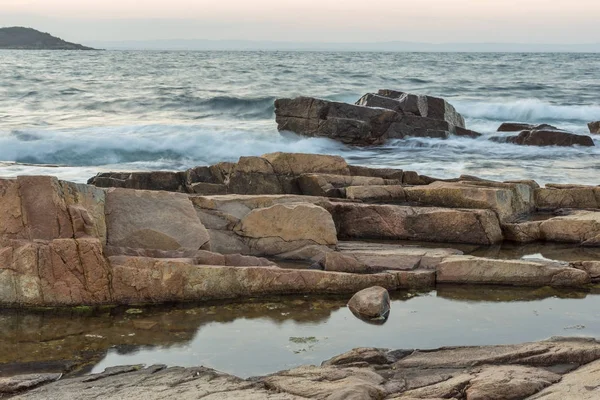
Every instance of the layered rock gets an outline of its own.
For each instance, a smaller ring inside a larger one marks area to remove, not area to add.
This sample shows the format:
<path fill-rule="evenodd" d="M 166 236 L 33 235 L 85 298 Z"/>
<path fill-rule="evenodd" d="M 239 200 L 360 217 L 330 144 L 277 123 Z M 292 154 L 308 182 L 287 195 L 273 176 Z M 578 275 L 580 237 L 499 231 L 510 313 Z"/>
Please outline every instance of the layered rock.
<path fill-rule="evenodd" d="M 519 242 L 544 241 L 570 243 L 577 243 L 586 246 L 600 246 L 600 211 L 569 210 L 571 211 L 564 210 L 561 216 L 556 216 L 544 219 L 511 224 L 505 224 L 503 227 L 507 239 Z"/>
<path fill-rule="evenodd" d="M 381 205 L 331 202 L 327 207 L 333 217 L 339 236 L 343 238 L 360 239 L 390 239 L 413 240 L 447 243 L 493 244 L 502 241 L 502 234 L 498 219 L 493 211 L 487 210 L 474 210 L 431 207 L 418 207 L 391 205 Z"/>
<path fill-rule="evenodd" d="M 355 105 L 306 97 L 300 97 L 293 99 L 279 99 L 275 101 L 276 122 L 280 131 L 291 131 L 306 136 L 331 138 L 347 144 L 360 145 L 380 144 L 389 139 L 398 139 L 412 136 L 421 137 L 447 138 L 451 134 L 476 137 L 478 133 L 464 129 L 464 118 L 448 103 L 443 99 L 427 96 L 422 96 L 381 89 L 378 94 L 369 93 L 361 98 Z"/>
<path fill-rule="evenodd" d="M 506 122 L 501 124 L 497 130 L 499 132 L 517 132 L 535 130 L 542 130 L 546 129 L 553 130 L 558 130 L 558 128 L 554 126 L 546 124 L 540 124 L 536 125 L 534 124 L 520 123 L 510 122 Z"/>
<path fill-rule="evenodd" d="M 545 188 L 541 188 L 535 189 L 535 202 L 538 209 L 545 210 L 555 210 L 564 208 L 587 209 L 595 209 L 600 208 L 600 186 L 566 185 L 556 185 L 547 184 Z"/>
<path fill-rule="evenodd" d="M 337 233 L 331 215 L 317 204 L 325 202 L 324 198 L 286 195 L 280 196 L 267 195 L 263 196 L 229 196 L 192 196 L 191 200 L 202 223 L 207 227 L 211 240 L 211 249 L 221 253 L 238 253 L 262 256 L 272 256 L 291 259 L 308 259 L 319 255 L 337 243 Z"/>
<path fill-rule="evenodd" d="M 73 399 L 101 397 L 107 399 L 135 398 L 154 399 L 174 397 L 181 398 L 197 398 L 199 394 L 212 399 L 333 399 L 465 399 L 469 400 L 500 399 L 520 400 L 531 399 L 596 399 L 597 393 L 600 346 L 596 340 L 577 338 L 553 338 L 542 342 L 493 346 L 450 347 L 422 351 L 410 349 L 391 350 L 374 348 L 359 348 L 325 361 L 321 366 L 304 366 L 266 376 L 244 380 L 206 368 L 167 368 L 163 366 L 142 367 L 136 366 L 110 368 L 100 374 L 60 380 L 25 393 L 15 398 L 29 400 L 50 398 Z"/>
<path fill-rule="evenodd" d="M 516 136 L 500 137 L 491 138 L 496 141 L 529 146 L 572 146 L 576 145 L 580 146 L 589 147 L 595 146 L 593 139 L 591 137 L 584 135 L 580 135 L 559 130 L 543 129 L 536 129 L 532 130 L 527 130 L 523 131 Z"/>
<path fill-rule="evenodd" d="M 584 271 L 571 267 L 539 262 L 530 262 L 522 260 L 503 260 L 491 259 L 468 256 L 451 256 L 440 262 L 436 268 L 437 273 L 436 281 L 440 283 L 473 284 L 493 284 L 527 286 L 579 287 L 590 283 L 590 275 Z"/>

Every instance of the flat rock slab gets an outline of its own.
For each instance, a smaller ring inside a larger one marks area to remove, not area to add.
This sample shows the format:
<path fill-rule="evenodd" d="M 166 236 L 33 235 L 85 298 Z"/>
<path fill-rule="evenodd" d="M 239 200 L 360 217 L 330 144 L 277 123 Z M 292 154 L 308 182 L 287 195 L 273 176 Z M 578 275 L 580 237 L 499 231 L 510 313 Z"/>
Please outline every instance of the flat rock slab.
<path fill-rule="evenodd" d="M 505 224 L 503 227 L 507 239 L 519 242 L 546 241 L 568 243 L 577 243 L 586 246 L 600 246 L 600 211 L 580 210 L 565 210 L 563 215 L 548 218 L 544 220 L 521 222 L 523 223 Z"/>
<path fill-rule="evenodd" d="M 237 399 L 260 400 L 264 399 L 283 400 L 300 400 L 302 397 L 267 390 L 263 384 L 250 382 L 206 368 L 166 368 L 162 366 L 154 366 L 144 369 L 138 367 L 96 375 L 92 381 L 89 377 L 85 377 L 62 381 L 46 386 L 14 398 L 20 399 L 75 400 L 97 398 L 107 399 L 156 400 L 169 398 L 178 399 L 203 399 L 218 400 Z"/>
<path fill-rule="evenodd" d="M 117 399 L 161 399 L 165 398 L 218 400 L 225 399 L 261 399 L 290 400 L 309 399 L 332 400 L 354 399 L 367 400 L 396 399 L 459 399 L 464 400 L 597 399 L 600 382 L 600 344 L 597 340 L 577 338 L 553 338 L 542 342 L 494 346 L 451 347 L 429 350 L 392 350 L 373 348 L 360 348 L 335 357 L 318 366 L 304 366 L 266 376 L 244 380 L 203 367 L 187 368 L 156 366 L 143 369 L 139 366 L 131 366 L 111 368 L 100 374 L 61 380 L 20 395 L 15 399 L 57 399 L 66 400 L 88 398 Z"/>
<path fill-rule="evenodd" d="M 582 209 L 595 208 L 600 208 L 600 186 L 552 186 L 546 185 L 546 188 L 539 188 L 535 190 L 535 202 L 538 209 L 548 209 L 553 210 L 563 208 L 578 208 Z"/>
<path fill-rule="evenodd" d="M 473 210 L 432 207 L 417 207 L 393 205 L 382 205 L 333 202 L 325 206 L 331 213 L 336 225 L 339 238 L 366 239 L 387 239 L 410 240 L 453 243 L 492 244 L 500 242 L 503 238 L 498 219 L 493 211 L 487 210 Z"/>
<path fill-rule="evenodd" d="M 359 242 L 339 242 L 338 248 L 343 256 L 351 257 L 359 262 L 363 267 L 366 272 L 375 272 L 389 270 L 405 270 L 428 269 L 434 269 L 443 259 L 452 255 L 461 255 L 462 251 L 446 248 L 429 248 L 417 246 L 407 246 L 393 245 Z"/>
<path fill-rule="evenodd" d="M 480 209 L 489 209 L 495 211 L 501 221 L 509 220 L 518 216 L 532 212 L 535 208 L 533 190 L 530 184 L 519 183 L 473 182 L 468 181 L 450 182 L 438 181 L 425 186 L 411 187 L 405 188 L 406 201 L 419 205 L 455 208 Z"/>
<path fill-rule="evenodd" d="M 569 267 L 521 260 L 503 260 L 466 256 L 450 256 L 437 265 L 437 283 L 480 284 L 510 285 L 521 286 L 542 286 L 575 287 L 583 286 L 591 282 L 589 274 L 584 271 Z"/>
<path fill-rule="evenodd" d="M 150 303 L 211 300 L 286 294 L 332 294 L 353 293 L 372 286 L 381 286 L 391 291 L 410 284 L 411 280 L 404 272 L 388 272 L 376 274 L 354 274 L 301 269 L 297 270 L 274 267 L 239 267 L 194 265 L 192 259 L 154 259 L 142 257 L 110 257 L 112 268 L 112 293 L 114 302 L 124 304 L 135 302 Z"/>

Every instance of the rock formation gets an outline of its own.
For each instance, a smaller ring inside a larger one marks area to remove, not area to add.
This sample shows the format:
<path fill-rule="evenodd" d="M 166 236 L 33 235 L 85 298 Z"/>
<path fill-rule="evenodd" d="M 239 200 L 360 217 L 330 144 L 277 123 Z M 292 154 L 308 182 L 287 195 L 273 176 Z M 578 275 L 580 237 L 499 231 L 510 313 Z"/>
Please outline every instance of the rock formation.
<path fill-rule="evenodd" d="M 596 122 L 592 122 L 588 123 L 588 126 L 590 133 L 595 134 L 600 134 L 600 121 L 594 121 Z"/>
<path fill-rule="evenodd" d="M 474 137 L 480 136 L 475 132 L 465 129 L 464 118 L 448 103 L 444 99 L 386 90 L 380 90 L 377 94 L 369 93 L 362 97 L 355 105 L 306 97 L 301 97 L 294 99 L 278 99 L 275 103 L 276 120 L 280 131 L 290 131 L 307 136 L 332 138 L 347 144 L 362 145 L 380 144 L 388 139 L 397 139 L 413 136 L 421 137 L 446 138 L 451 134 Z"/>
<path fill-rule="evenodd" d="M 0 180 L 0 304 L 15 306 L 51 306 L 62 305 L 152 303 L 179 301 L 194 301 L 294 293 L 352 293 L 376 285 L 389 290 L 430 288 L 440 283 L 529 286 L 584 287 L 600 278 L 596 261 L 581 258 L 558 264 L 548 259 L 518 260 L 496 260 L 493 255 L 468 255 L 452 247 L 464 244 L 488 246 L 508 240 L 521 243 L 538 242 L 572 243 L 584 246 L 600 246 L 600 187 L 550 184 L 542 188 L 533 181 L 495 182 L 469 177 L 441 180 L 397 169 L 377 169 L 349 165 L 339 156 L 275 153 L 257 157 L 243 157 L 236 163 L 222 163 L 181 172 L 103 173 L 89 180 L 92 185 L 73 184 L 50 177 L 24 177 Z M 310 269 L 285 269 L 277 266 L 277 260 L 297 260 L 314 266 Z M 359 243 L 360 239 L 431 242 L 427 245 Z"/>
<path fill-rule="evenodd" d="M 99 374 L 60 380 L 49 384 L 56 376 L 11 377 L 0 381 L 0 390 L 4 387 L 45 385 L 15 397 L 20 400 L 60 398 L 65 400 L 87 398 L 120 399 L 155 399 L 172 398 L 189 399 L 201 397 L 216 399 L 274 399 L 289 400 L 312 399 L 332 400 L 339 399 L 406 399 L 432 399 L 479 400 L 492 399 L 529 400 L 598 399 L 598 374 L 600 370 L 600 345 L 596 340 L 579 338 L 553 338 L 542 342 L 496 346 L 451 347 L 432 350 L 391 350 L 375 348 L 359 348 L 325 361 L 321 366 L 304 366 L 266 376 L 245 380 L 203 367 L 186 368 L 159 366 L 130 366 L 110 368 Z"/>
<path fill-rule="evenodd" d="M 276 99 L 275 104 L 276 121 L 279 131 L 289 131 L 309 137 L 324 137 L 336 140 L 349 145 L 365 146 L 381 144 L 390 139 L 401 139 L 409 137 L 424 137 L 446 139 L 451 135 L 475 138 L 483 135 L 465 128 L 465 119 L 446 100 L 430 96 L 413 94 L 382 88 L 377 94 L 369 93 L 360 98 L 355 104 L 342 103 L 307 97 Z M 498 132 L 521 132 L 514 136 L 496 136 L 488 138 L 493 141 L 520 145 L 543 146 L 595 146 L 591 137 L 567 132 L 547 124 L 536 125 L 520 123 L 504 123 L 498 128 Z M 590 131 L 597 130 L 598 125 L 590 122 Z"/>

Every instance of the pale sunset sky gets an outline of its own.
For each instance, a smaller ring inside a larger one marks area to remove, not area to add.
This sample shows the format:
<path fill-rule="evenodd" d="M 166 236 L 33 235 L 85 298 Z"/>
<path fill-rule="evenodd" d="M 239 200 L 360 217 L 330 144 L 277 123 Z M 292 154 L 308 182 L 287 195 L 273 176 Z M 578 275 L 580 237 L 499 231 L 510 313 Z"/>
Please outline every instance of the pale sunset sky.
<path fill-rule="evenodd" d="M 108 40 L 204 39 L 347 42 L 396 41 L 441 43 L 450 42 L 506 42 L 529 43 L 600 43 L 600 0 L 338 0 L 62 0 L 0 0 L 0 26 L 27 26 L 48 32 L 72 41 Z"/>

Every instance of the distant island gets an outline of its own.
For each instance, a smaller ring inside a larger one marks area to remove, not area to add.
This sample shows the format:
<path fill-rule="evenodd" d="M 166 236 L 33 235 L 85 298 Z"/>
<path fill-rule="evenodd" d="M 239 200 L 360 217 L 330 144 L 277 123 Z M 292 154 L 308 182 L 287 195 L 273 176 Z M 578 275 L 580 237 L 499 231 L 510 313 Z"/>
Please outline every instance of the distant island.
<path fill-rule="evenodd" d="M 5 28 L 0 28 L 0 49 L 38 50 L 95 50 L 95 49 L 78 44 L 65 41 L 57 37 L 51 35 L 31 28 L 19 27 L 9 27 Z"/>

